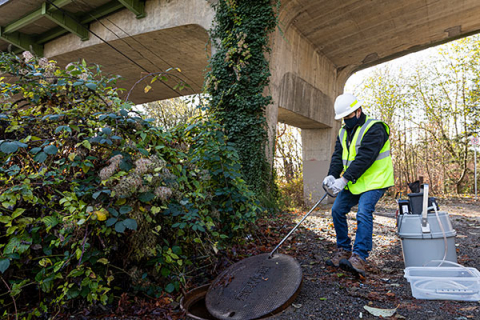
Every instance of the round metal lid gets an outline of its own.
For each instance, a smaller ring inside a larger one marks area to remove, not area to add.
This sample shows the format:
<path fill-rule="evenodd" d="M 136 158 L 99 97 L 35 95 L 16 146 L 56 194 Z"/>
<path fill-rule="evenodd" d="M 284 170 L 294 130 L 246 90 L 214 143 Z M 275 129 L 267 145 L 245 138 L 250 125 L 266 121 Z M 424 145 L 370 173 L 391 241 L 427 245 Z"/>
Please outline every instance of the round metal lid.
<path fill-rule="evenodd" d="M 206 296 L 206 306 L 208 310 L 215 318 L 237 320 L 256 319 L 271 313 L 294 300 L 299 291 L 302 281 L 302 272 L 300 264 L 292 257 L 281 254 L 275 254 L 271 259 L 268 253 L 250 257 L 234 264 L 219 275 L 210 286 Z"/>

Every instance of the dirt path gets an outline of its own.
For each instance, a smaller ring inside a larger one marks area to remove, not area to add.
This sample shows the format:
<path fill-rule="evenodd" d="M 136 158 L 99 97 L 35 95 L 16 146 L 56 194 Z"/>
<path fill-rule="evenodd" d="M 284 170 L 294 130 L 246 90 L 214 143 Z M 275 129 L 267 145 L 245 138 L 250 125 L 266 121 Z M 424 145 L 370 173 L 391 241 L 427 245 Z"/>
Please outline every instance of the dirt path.
<path fill-rule="evenodd" d="M 277 320 L 298 319 L 379 319 L 367 311 L 364 306 L 386 309 L 396 309 L 396 314 L 388 319 L 411 319 L 415 320 L 434 319 L 442 320 L 449 319 L 459 320 L 480 319 L 480 306 L 478 302 L 427 300 L 418 300 L 412 297 L 410 285 L 404 277 L 404 265 L 400 238 L 396 235 L 395 202 L 388 199 L 377 205 L 377 212 L 374 219 L 374 248 L 369 259 L 369 265 L 366 280 L 358 280 L 340 270 L 335 270 L 325 266 L 325 261 L 335 250 L 335 234 L 330 213 L 330 206 L 325 205 L 313 213 L 296 232 L 294 237 L 284 245 L 280 252 L 295 256 L 302 266 L 304 273 L 304 283 L 300 294 L 292 305 L 281 314 L 273 318 Z M 439 201 L 440 209 L 449 213 L 452 224 L 457 233 L 456 241 L 458 262 L 467 267 L 473 267 L 480 270 L 480 251 L 479 247 L 480 231 L 480 204 L 468 199 L 464 201 Z M 354 215 L 352 211 L 349 215 L 349 224 L 352 233 L 355 226 Z"/>

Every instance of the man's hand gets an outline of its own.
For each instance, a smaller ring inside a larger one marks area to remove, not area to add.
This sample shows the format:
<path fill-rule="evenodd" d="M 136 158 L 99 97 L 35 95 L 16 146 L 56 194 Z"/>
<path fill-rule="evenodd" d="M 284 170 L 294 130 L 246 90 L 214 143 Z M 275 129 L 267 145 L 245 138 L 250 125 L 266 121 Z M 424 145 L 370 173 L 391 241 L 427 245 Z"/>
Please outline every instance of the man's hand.
<path fill-rule="evenodd" d="M 337 194 L 344 189 L 348 182 L 345 178 L 341 177 L 340 178 L 335 180 L 333 184 L 330 188 L 331 189 L 333 194 L 335 195 Z"/>
<path fill-rule="evenodd" d="M 324 185 L 329 189 L 331 188 L 335 181 L 335 180 L 334 176 L 330 175 L 326 177 L 325 178 L 323 182 L 323 186 Z"/>

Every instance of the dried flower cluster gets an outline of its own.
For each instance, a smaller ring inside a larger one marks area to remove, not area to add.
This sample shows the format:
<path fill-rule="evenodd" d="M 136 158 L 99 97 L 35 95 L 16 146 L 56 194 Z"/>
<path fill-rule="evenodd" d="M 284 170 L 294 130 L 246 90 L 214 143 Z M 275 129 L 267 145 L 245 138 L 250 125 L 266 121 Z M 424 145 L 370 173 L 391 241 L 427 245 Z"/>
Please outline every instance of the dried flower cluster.
<path fill-rule="evenodd" d="M 27 51 L 24 51 L 22 54 L 23 57 L 25 62 L 27 62 L 27 63 L 33 60 L 34 60 L 34 56 L 31 52 Z"/>
<path fill-rule="evenodd" d="M 155 196 L 159 198 L 163 201 L 165 201 L 169 199 L 172 195 L 172 191 L 170 188 L 161 186 L 159 187 L 157 187 L 154 192 Z"/>
<path fill-rule="evenodd" d="M 170 188 L 179 186 L 176 180 L 178 178 L 167 169 L 165 160 L 161 159 L 158 156 L 154 155 L 149 158 L 143 158 L 137 159 L 134 163 L 134 169 L 129 172 L 129 174 L 121 178 L 112 188 L 117 198 L 122 198 L 130 196 L 136 193 L 153 192 L 156 198 L 165 201 L 171 198 L 175 191 Z M 116 173 L 123 158 L 122 154 L 113 157 L 108 161 L 109 165 L 101 170 L 99 175 L 102 180 L 108 180 Z M 163 186 L 162 183 L 167 183 L 170 187 Z"/>
<path fill-rule="evenodd" d="M 146 173 L 150 170 L 151 165 L 154 163 L 148 159 L 143 158 L 139 158 L 135 163 L 135 167 L 136 165 L 135 171 L 138 175 L 142 175 Z"/>
<path fill-rule="evenodd" d="M 101 170 L 99 174 L 99 175 L 102 180 L 106 180 L 108 179 L 115 173 L 119 166 L 121 161 L 124 157 L 120 154 L 113 157 L 108 161 L 109 165 Z"/>

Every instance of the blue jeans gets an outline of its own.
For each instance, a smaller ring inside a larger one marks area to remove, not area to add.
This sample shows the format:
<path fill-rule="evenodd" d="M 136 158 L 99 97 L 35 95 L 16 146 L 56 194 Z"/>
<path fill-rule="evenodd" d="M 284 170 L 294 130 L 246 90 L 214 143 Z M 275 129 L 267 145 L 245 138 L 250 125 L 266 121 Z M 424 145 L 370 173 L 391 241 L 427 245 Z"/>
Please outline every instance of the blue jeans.
<path fill-rule="evenodd" d="M 348 234 L 347 214 L 349 213 L 352 207 L 358 204 L 357 219 L 357 229 L 353 248 L 353 252 L 357 254 L 365 260 L 368 256 L 372 248 L 373 218 L 373 214 L 376 204 L 386 191 L 386 189 L 371 190 L 358 195 L 354 195 L 348 190 L 343 190 L 338 194 L 332 207 L 332 213 L 333 221 L 336 233 L 337 243 L 337 248 L 342 248 L 348 251 L 352 251 L 351 240 Z"/>

